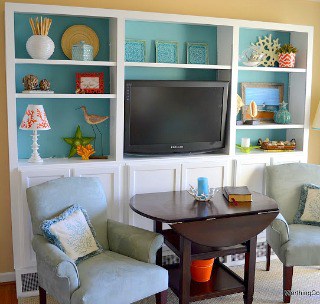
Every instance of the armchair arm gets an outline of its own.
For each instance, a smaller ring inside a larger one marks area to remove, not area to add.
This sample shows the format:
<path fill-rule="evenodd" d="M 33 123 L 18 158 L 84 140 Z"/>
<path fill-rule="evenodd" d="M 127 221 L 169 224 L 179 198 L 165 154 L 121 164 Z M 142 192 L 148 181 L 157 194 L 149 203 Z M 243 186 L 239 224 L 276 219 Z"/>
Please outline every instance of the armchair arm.
<path fill-rule="evenodd" d="M 270 226 L 275 231 L 279 233 L 280 237 L 281 244 L 283 244 L 289 241 L 289 226 L 287 222 L 280 212 L 278 215 L 273 221 Z"/>
<path fill-rule="evenodd" d="M 144 262 L 151 263 L 156 263 L 156 253 L 161 247 L 163 243 L 164 239 L 162 235 L 149 231 L 139 228 L 131 226 L 118 222 L 112 220 L 108 220 L 107 224 L 108 234 L 108 239 L 110 250 L 130 257 Z"/>
<path fill-rule="evenodd" d="M 42 282 L 46 286 L 41 286 L 50 292 L 50 286 L 54 286 L 54 282 L 48 280 L 58 280 L 64 278 L 69 282 L 68 287 L 70 294 L 80 286 L 79 276 L 77 267 L 72 259 L 71 259 L 62 251 L 56 246 L 47 241 L 44 237 L 39 235 L 35 235 L 32 241 L 33 248 L 35 252 L 37 257 L 37 261 L 39 277 L 40 281 L 49 281 L 47 282 Z M 64 282 L 65 285 L 65 279 Z"/>

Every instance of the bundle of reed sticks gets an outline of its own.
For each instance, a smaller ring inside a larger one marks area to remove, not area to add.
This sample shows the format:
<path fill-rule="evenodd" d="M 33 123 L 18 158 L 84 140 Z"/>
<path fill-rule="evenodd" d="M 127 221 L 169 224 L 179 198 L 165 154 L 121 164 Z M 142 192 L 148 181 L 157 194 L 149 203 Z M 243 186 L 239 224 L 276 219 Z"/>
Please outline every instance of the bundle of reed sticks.
<path fill-rule="evenodd" d="M 33 18 L 29 18 L 29 22 L 33 33 L 33 35 L 43 35 L 47 36 L 49 32 L 51 24 L 52 24 L 52 19 L 46 17 L 44 18 L 43 19 L 41 15 L 40 20 L 40 22 L 38 17 L 36 17 L 34 21 Z"/>

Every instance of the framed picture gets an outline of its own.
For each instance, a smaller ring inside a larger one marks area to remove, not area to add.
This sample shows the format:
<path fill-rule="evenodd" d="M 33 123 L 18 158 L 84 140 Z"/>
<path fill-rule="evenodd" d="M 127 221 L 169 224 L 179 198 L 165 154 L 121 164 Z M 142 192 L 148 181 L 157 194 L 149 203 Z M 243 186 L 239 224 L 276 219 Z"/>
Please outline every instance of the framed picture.
<path fill-rule="evenodd" d="M 101 73 L 76 73 L 76 92 L 87 94 L 103 94 L 104 92 L 104 76 L 103 72 L 99 72 Z"/>
<path fill-rule="evenodd" d="M 156 49 L 156 62 L 159 63 L 178 63 L 178 42 L 174 41 L 155 41 Z"/>
<path fill-rule="evenodd" d="M 125 44 L 125 61 L 128 62 L 145 62 L 146 56 L 146 42 L 147 41 L 143 40 L 126 39 Z"/>
<path fill-rule="evenodd" d="M 263 122 L 273 122 L 274 112 L 279 109 L 279 104 L 283 101 L 284 87 L 283 83 L 249 83 L 242 83 L 241 86 L 242 95 L 242 99 L 245 105 L 242 108 L 242 120 L 245 121 L 251 118 L 248 111 L 250 102 L 255 101 L 257 105 L 258 109 L 258 116 L 254 119 L 257 119 Z"/>
<path fill-rule="evenodd" d="M 187 63 L 190 64 L 209 64 L 209 51 L 208 44 L 206 43 L 193 43 L 187 42 Z"/>

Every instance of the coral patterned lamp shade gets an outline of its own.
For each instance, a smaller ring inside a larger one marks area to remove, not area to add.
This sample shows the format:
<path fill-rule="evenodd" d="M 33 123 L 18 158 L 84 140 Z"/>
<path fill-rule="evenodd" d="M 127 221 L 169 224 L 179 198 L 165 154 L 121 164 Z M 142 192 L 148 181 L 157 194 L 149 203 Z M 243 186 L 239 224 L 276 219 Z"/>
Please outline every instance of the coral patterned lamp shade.
<path fill-rule="evenodd" d="M 32 131 L 39 130 L 47 130 L 51 129 L 46 114 L 42 105 L 28 105 L 21 123 L 20 125 L 20 129 L 25 130 L 34 130 Z"/>
<path fill-rule="evenodd" d="M 28 161 L 34 163 L 39 163 L 43 161 L 38 152 L 39 146 L 37 142 L 38 137 L 37 130 L 47 130 L 51 129 L 46 114 L 42 105 L 28 105 L 27 110 L 26 108 L 25 114 L 20 125 L 20 129 L 25 130 L 33 130 L 32 139 L 32 155 Z"/>

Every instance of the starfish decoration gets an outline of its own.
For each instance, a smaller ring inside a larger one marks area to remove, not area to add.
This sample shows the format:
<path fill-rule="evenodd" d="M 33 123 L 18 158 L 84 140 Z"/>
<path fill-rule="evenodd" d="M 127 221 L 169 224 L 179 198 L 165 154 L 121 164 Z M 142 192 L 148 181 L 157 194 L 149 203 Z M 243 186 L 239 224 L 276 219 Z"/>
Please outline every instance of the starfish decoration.
<path fill-rule="evenodd" d="M 78 124 L 77 129 L 73 138 L 63 138 L 63 140 L 71 146 L 68 158 L 70 158 L 76 154 L 77 152 L 77 146 L 82 145 L 80 146 L 85 146 L 89 144 L 90 142 L 94 140 L 94 137 L 84 137 L 82 136 L 82 132 L 79 125 Z"/>

